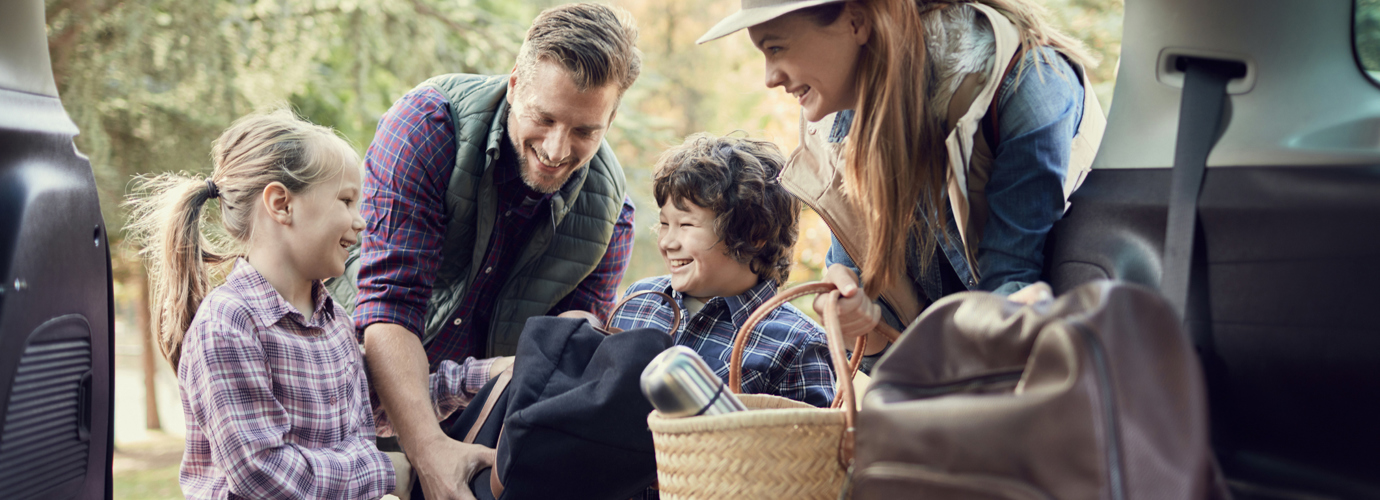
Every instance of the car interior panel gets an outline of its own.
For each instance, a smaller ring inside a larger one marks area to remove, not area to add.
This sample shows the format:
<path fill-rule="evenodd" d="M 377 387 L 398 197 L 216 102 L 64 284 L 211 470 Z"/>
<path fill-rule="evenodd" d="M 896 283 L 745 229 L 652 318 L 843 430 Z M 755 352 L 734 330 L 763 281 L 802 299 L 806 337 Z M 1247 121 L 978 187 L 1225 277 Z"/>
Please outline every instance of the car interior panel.
<path fill-rule="evenodd" d="M 1186 315 L 1207 376 L 1215 450 L 1236 498 L 1380 498 L 1380 458 L 1373 451 L 1380 438 L 1374 418 L 1380 386 L 1380 317 L 1373 314 L 1380 275 L 1380 140 L 1373 125 L 1380 116 L 1380 90 L 1357 63 L 1352 36 L 1353 2 L 1200 2 L 1180 0 L 1127 1 L 1122 59 L 1107 131 L 1092 172 L 1071 199 L 1071 208 L 1046 241 L 1046 276 L 1057 294 L 1094 279 L 1117 279 L 1160 287 L 1177 136 L 1179 129 L 1183 77 L 1165 78 L 1196 58 L 1235 62 L 1245 69 L 1225 84 L 1226 99 L 1197 200 L 1197 237 Z"/>
<path fill-rule="evenodd" d="M 0 4 L 0 414 L 0 491 L 5 498 L 111 498 L 113 439 L 113 309 L 109 249 L 91 165 L 72 143 L 77 131 L 58 98 L 49 63 L 42 1 L 19 1 Z"/>

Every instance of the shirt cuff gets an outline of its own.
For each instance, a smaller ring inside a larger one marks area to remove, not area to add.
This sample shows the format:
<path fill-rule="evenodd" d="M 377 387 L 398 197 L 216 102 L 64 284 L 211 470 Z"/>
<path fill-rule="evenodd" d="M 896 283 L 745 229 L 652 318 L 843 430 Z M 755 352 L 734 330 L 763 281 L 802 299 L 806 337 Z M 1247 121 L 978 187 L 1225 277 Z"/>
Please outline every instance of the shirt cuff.
<path fill-rule="evenodd" d="M 467 370 L 463 383 L 463 392 L 472 398 L 487 384 L 490 379 L 489 373 L 493 364 L 499 358 L 490 358 L 481 360 L 473 358 L 467 358 L 465 362 Z"/>

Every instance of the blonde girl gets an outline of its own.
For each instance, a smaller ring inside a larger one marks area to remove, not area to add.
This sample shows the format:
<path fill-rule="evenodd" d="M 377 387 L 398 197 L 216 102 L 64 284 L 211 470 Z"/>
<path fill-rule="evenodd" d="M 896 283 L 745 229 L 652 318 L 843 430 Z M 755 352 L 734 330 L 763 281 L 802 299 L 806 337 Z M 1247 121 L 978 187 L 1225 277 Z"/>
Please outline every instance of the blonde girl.
<path fill-rule="evenodd" d="M 160 348 L 177 373 L 188 432 L 179 481 L 186 498 L 379 498 L 395 488 L 393 463 L 374 445 L 375 426 L 369 403 L 366 376 L 350 317 L 326 292 L 320 280 L 342 274 L 348 250 L 365 225 L 358 211 L 361 181 L 358 156 L 348 144 L 329 129 L 304 122 L 287 110 L 248 116 L 237 121 L 212 144 L 213 172 L 206 178 L 170 174 L 141 180 L 143 196 L 133 199 L 132 236 L 143 241 L 150 273 L 154 327 Z M 203 208 L 217 208 L 223 236 L 212 239 L 203 224 Z M 212 265 L 232 263 L 222 285 L 211 290 Z"/>

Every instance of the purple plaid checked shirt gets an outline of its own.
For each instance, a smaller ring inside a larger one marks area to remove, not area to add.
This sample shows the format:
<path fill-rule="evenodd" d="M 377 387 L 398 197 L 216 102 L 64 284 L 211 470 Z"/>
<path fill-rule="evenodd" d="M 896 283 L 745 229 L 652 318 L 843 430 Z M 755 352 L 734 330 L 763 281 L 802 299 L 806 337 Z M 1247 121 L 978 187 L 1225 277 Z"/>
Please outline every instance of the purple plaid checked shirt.
<path fill-rule="evenodd" d="M 823 328 L 791 304 L 784 304 L 761 322 L 747 343 L 744 357 L 743 392 L 776 395 L 826 408 L 834 397 L 835 380 Z M 775 282 L 763 280 L 740 296 L 716 297 L 708 301 L 697 315 L 683 319 L 674 336 L 675 344 L 689 347 L 698 353 L 718 376 L 726 381 L 734 336 L 757 307 L 777 293 Z M 624 330 L 650 327 L 669 332 L 672 312 L 658 296 L 646 295 L 633 299 L 615 314 L 609 325 Z M 670 294 L 684 308 L 683 295 L 672 289 L 668 275 L 640 280 L 627 289 L 625 296 L 647 289 Z"/>
<path fill-rule="evenodd" d="M 379 498 L 395 489 L 395 474 L 391 462 L 374 444 L 375 426 L 368 400 L 366 373 L 350 319 L 318 283 L 314 286 L 315 308 L 309 319 L 296 310 L 247 262 L 240 259 L 225 282 L 203 300 L 184 339 L 178 374 L 187 431 L 179 482 L 186 497 L 192 499 L 259 498 Z"/>
<path fill-rule="evenodd" d="M 357 302 L 354 317 L 360 339 L 366 326 L 380 322 L 398 324 L 421 337 L 434 278 L 441 259 L 441 248 L 447 222 L 445 195 L 455 163 L 456 147 L 449 102 L 438 90 L 428 88 L 413 91 L 399 100 L 383 117 L 365 159 L 366 169 L 362 214 L 366 222 L 362 242 Z M 514 150 L 506 139 L 496 164 L 495 182 L 501 205 L 482 265 L 456 314 L 426 348 L 432 371 L 440 369 L 443 360 L 463 360 L 455 380 L 466 380 L 465 393 L 476 393 L 485 383 L 467 373 L 487 373 L 491 361 L 471 359 L 483 355 L 491 310 L 529 231 L 549 207 L 549 196 L 537 195 L 526 188 L 517 175 Z M 626 197 L 607 252 L 591 274 L 554 308 L 553 313 L 579 308 L 606 318 L 630 257 L 633 241 L 633 204 Z M 479 381 L 479 386 L 468 387 L 470 379 Z"/>

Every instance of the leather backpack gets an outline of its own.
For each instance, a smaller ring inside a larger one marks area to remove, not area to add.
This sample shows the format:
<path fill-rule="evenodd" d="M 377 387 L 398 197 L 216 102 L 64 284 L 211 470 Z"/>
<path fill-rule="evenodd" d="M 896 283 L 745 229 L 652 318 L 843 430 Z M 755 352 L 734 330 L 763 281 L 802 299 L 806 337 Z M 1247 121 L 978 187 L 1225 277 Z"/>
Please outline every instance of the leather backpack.
<path fill-rule="evenodd" d="M 855 499 L 907 498 L 946 499 L 1197 499 L 1225 497 L 1210 451 L 1205 387 L 1198 359 L 1173 310 L 1156 292 L 1136 285 L 1103 281 L 1078 287 L 1056 300 L 1025 306 L 985 292 L 956 293 L 935 303 L 913 323 L 875 368 L 858 419 L 854 485 Z"/>

